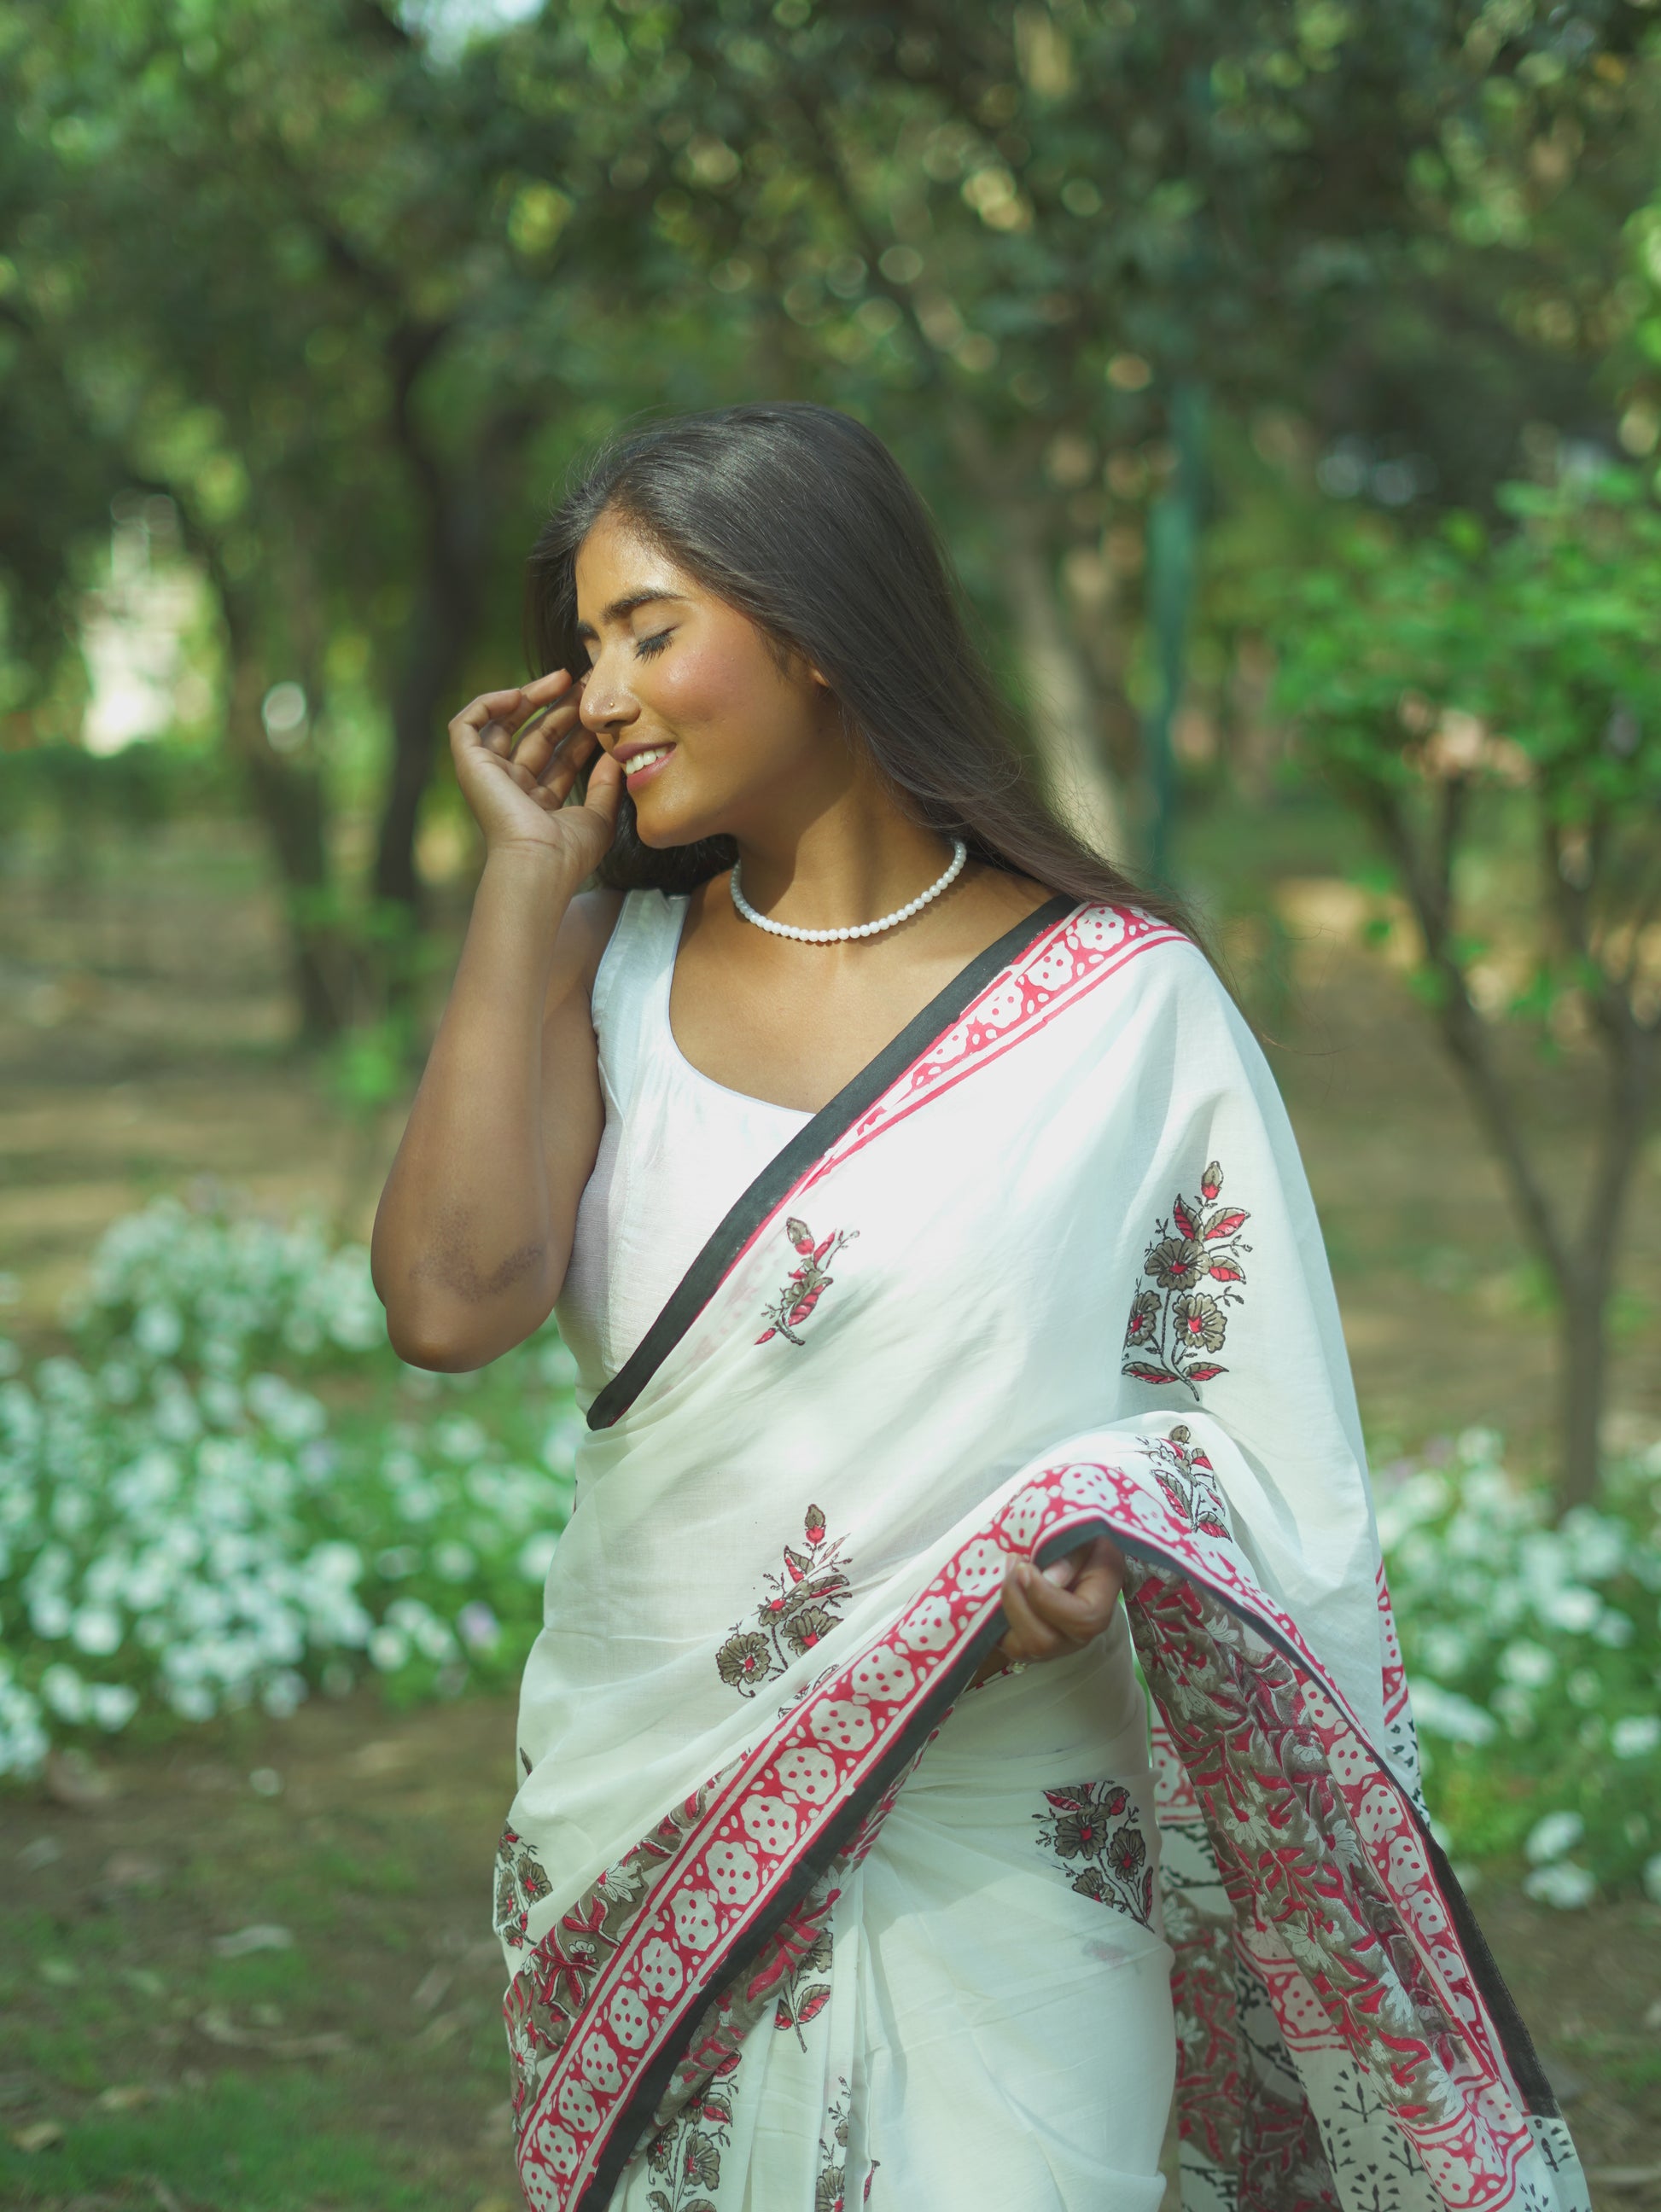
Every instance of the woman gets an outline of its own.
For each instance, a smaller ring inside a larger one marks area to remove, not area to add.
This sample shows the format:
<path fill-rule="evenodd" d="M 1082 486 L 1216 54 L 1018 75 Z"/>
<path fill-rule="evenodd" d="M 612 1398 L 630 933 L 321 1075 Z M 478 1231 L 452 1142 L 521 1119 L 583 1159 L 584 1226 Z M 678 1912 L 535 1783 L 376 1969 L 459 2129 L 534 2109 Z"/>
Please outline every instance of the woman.
<path fill-rule="evenodd" d="M 1426 1825 L 1342 1343 L 1313 1211 L 1273 1081 L 1178 913 L 1132 887 L 1050 817 L 1022 774 L 916 495 L 872 435 L 826 410 L 775 405 L 667 424 L 607 453 L 552 518 L 530 564 L 538 681 L 477 700 L 451 726 L 454 763 L 488 854 L 456 981 L 375 1225 L 374 1274 L 401 1354 L 444 1370 L 483 1364 L 558 1312 L 590 1428 L 520 1705 L 519 1784 L 496 1869 L 522 2182 L 530 2203 L 568 2212 L 823 2212 L 863 2201 L 898 2212 L 1152 2212 L 1174 2069 L 1187 2195 L 1202 2206 L 1575 2204 L 1581 2184 L 1548 2087 Z M 1132 1643 L 1157 1706 L 1153 1762 Z"/>

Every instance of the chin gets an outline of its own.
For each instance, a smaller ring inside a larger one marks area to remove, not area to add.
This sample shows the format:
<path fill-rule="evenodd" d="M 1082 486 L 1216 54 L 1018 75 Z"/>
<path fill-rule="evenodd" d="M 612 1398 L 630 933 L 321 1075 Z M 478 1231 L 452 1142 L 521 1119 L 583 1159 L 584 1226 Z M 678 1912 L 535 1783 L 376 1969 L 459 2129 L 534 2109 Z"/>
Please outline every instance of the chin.
<path fill-rule="evenodd" d="M 654 850 L 666 850 L 681 848 L 723 834 L 718 824 L 691 819 L 681 814 L 655 813 L 651 820 L 645 819 L 637 808 L 635 821 L 636 836 L 643 847 Z"/>

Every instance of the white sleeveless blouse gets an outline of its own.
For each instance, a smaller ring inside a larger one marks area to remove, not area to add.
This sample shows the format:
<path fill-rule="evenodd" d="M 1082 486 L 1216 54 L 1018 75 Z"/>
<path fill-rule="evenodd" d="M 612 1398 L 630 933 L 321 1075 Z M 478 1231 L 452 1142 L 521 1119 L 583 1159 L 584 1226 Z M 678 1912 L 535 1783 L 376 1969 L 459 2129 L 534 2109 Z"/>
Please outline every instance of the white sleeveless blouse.
<path fill-rule="evenodd" d="M 578 1364 L 577 1403 L 583 1411 L 631 1354 L 711 1233 L 760 1170 L 812 1117 L 727 1088 L 691 1067 L 676 1044 L 670 1024 L 670 994 L 688 899 L 654 891 L 627 894 L 598 969 L 591 998 L 606 1120 L 594 1168 L 581 1199 L 570 1261 L 556 1312 L 562 1335 Z"/>

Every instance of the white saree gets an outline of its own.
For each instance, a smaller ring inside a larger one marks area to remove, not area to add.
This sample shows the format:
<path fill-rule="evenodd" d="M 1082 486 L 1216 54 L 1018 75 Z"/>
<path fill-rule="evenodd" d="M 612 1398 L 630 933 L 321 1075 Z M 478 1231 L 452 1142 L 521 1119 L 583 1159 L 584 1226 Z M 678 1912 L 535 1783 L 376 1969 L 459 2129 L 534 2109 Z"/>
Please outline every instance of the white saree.
<path fill-rule="evenodd" d="M 981 957 L 772 1160 L 717 1229 L 633 1355 L 595 1401 L 520 1705 L 521 1781 L 498 1856 L 496 1917 L 512 1978 L 506 2003 L 523 2189 L 538 2212 L 827 2212 L 866 2200 L 879 2212 L 1152 2212 L 1174 2039 L 1185 2201 L 1200 2212 L 1582 2207 L 1579 2166 L 1527 2039 L 1426 1825 L 1344 1350 L 1313 1209 L 1272 1079 L 1199 952 L 1137 913 L 1055 900 Z M 1000 1589 L 1012 1557 L 1047 1561 L 1103 1532 L 1131 1559 L 1116 1630 L 1077 1659 L 969 1687 L 1001 1626 Z M 1153 1768 L 1123 1645 L 1129 1636 L 1155 1701 Z"/>

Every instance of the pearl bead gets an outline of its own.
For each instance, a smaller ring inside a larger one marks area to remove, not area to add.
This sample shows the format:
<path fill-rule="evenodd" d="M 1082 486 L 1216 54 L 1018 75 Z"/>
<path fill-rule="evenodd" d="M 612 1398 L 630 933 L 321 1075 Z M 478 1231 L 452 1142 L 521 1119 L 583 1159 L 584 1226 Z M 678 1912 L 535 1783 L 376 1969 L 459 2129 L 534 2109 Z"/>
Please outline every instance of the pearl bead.
<path fill-rule="evenodd" d="M 963 839 L 953 837 L 953 860 L 934 884 L 891 915 L 865 924 L 826 930 L 808 930 L 779 923 L 754 911 L 742 894 L 738 865 L 735 861 L 728 878 L 733 902 L 740 917 L 778 937 L 808 943 L 828 943 L 864 939 L 890 929 L 920 911 L 951 885 L 966 862 L 967 850 Z"/>

